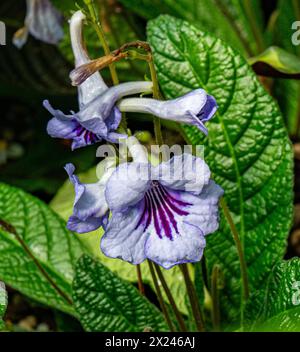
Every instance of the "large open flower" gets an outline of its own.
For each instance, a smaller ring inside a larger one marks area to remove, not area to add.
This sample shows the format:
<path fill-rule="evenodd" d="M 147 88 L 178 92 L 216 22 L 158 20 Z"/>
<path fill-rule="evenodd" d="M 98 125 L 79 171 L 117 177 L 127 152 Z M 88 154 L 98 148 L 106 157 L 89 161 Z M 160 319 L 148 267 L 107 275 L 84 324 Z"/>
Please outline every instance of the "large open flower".
<path fill-rule="evenodd" d="M 27 11 L 25 21 L 25 26 L 17 31 L 14 36 L 13 41 L 14 45 L 20 48 L 26 43 L 29 33 L 37 39 L 50 44 L 56 44 L 62 39 L 64 34 L 62 27 L 62 22 L 63 18 L 60 12 L 56 10 L 49 0 L 27 0 Z"/>
<path fill-rule="evenodd" d="M 48 122 L 47 131 L 53 138 L 73 139 L 72 149 L 78 148 L 98 142 L 104 139 L 111 142 L 116 142 L 125 135 L 116 132 L 121 120 L 121 114 L 119 110 L 115 105 L 118 100 L 124 96 L 152 91 L 152 82 L 130 82 L 121 84 L 114 87 L 108 88 L 104 82 L 99 72 L 96 72 L 78 87 L 79 104 L 80 110 L 76 113 L 65 114 L 61 111 L 53 108 L 48 101 L 44 101 L 44 106 L 54 117 Z M 72 47 L 75 58 L 75 63 L 76 67 L 81 65 L 90 61 L 83 44 L 82 35 L 82 29 L 85 16 L 80 10 L 72 16 L 70 23 L 70 28 Z"/>
<path fill-rule="evenodd" d="M 106 256 L 122 259 L 133 264 L 139 264 L 147 258 L 168 269 L 179 263 L 195 262 L 201 259 L 206 242 L 204 237 L 218 229 L 218 200 L 223 193 L 222 189 L 211 180 L 209 168 L 202 159 L 186 154 L 175 156 L 170 160 L 162 163 L 155 167 L 148 163 L 147 156 L 138 151 L 138 147 L 132 136 L 129 142 L 129 149 L 134 158 L 134 162 L 121 164 L 107 181 L 105 192 L 105 198 L 112 215 L 101 241 L 101 248 Z"/>

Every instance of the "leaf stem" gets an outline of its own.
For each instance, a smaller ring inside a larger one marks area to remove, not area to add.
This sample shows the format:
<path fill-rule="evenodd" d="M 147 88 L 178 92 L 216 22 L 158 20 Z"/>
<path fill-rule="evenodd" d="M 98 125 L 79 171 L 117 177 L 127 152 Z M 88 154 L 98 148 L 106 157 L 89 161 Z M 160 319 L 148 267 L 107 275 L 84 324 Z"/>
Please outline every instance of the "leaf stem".
<path fill-rule="evenodd" d="M 137 264 L 136 268 L 137 270 L 138 286 L 139 290 L 141 294 L 141 295 L 145 295 L 145 293 L 142 277 L 141 268 L 140 264 Z"/>
<path fill-rule="evenodd" d="M 167 284 L 163 274 L 159 266 L 160 265 L 154 264 L 158 277 L 160 281 L 161 282 L 167 297 L 171 306 L 173 310 L 177 320 L 180 327 L 180 330 L 184 332 L 187 332 L 187 328 L 184 321 L 182 316 L 176 304 L 172 294 Z"/>
<path fill-rule="evenodd" d="M 197 328 L 198 331 L 201 332 L 205 331 L 204 324 L 204 322 L 199 304 L 198 298 L 193 284 L 190 277 L 188 269 L 187 264 L 179 264 L 180 268 L 183 274 L 191 306 Z"/>
<path fill-rule="evenodd" d="M 249 297 L 249 287 L 248 280 L 247 267 L 245 259 L 241 242 L 239 238 L 238 232 L 234 223 L 226 202 L 223 196 L 220 201 L 220 204 L 223 210 L 225 216 L 230 227 L 233 238 L 235 242 L 239 257 L 242 280 L 243 296 L 246 301 Z"/>
<path fill-rule="evenodd" d="M 155 288 L 158 300 L 162 311 L 168 325 L 171 332 L 175 332 L 175 329 L 172 322 L 170 317 L 166 306 L 164 302 L 160 288 L 158 282 L 153 265 L 151 261 L 149 260 L 148 259 L 148 263 L 150 271 Z"/>
<path fill-rule="evenodd" d="M 237 250 L 239 258 L 240 267 L 242 283 L 241 288 L 241 325 L 243 329 L 244 322 L 244 311 L 246 302 L 249 297 L 249 288 L 247 268 L 242 246 L 237 230 L 231 215 L 226 202 L 223 196 L 220 201 L 220 204 L 223 210 L 225 216 L 229 225 Z"/>
<path fill-rule="evenodd" d="M 220 269 L 219 265 L 214 265 L 212 272 L 211 285 L 212 306 L 212 320 L 214 331 L 220 331 L 220 314 L 219 295 L 219 290 L 218 285 L 220 273 Z"/>

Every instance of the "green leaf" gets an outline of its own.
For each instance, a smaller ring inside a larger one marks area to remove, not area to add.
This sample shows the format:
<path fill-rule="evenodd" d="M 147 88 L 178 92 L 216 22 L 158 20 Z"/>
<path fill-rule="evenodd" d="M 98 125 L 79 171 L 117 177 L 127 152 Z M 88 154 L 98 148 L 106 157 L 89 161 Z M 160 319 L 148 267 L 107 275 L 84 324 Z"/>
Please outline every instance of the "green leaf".
<path fill-rule="evenodd" d="M 75 264 L 77 260 L 83 253 L 83 247 L 74 235 L 66 229 L 66 224 L 44 203 L 30 195 L 16 188 L 0 183 L 0 231 L 0 279 L 12 287 L 33 299 L 44 304 L 58 309 L 68 313 L 74 314 L 71 299 L 71 284 L 74 276 Z"/>
<path fill-rule="evenodd" d="M 121 278 L 131 282 L 137 282 L 137 275 L 135 266 L 118 259 L 112 259 L 105 256 L 100 249 L 100 240 L 104 232 L 103 229 L 99 229 L 90 233 L 78 235 L 77 237 L 88 251 L 101 262 Z M 71 215 L 73 210 L 74 194 L 74 187 L 69 180 L 67 180 L 50 203 L 50 207 L 66 221 Z M 170 289 L 176 301 L 178 307 L 180 311 L 186 314 L 188 314 L 187 303 L 184 297 L 186 294 L 186 289 L 183 283 L 182 273 L 178 267 L 173 268 L 168 270 L 161 268 Z M 93 168 L 86 172 L 78 175 L 82 183 L 92 183 L 97 181 L 96 168 Z M 141 265 L 141 267 L 143 282 L 151 286 L 154 291 L 155 289 L 147 263 Z M 167 298 L 163 292 L 164 297 L 167 303 L 168 302 Z M 193 267 L 190 268 L 192 275 L 193 273 Z"/>
<path fill-rule="evenodd" d="M 260 51 L 254 37 L 252 28 L 249 21 L 249 14 L 244 4 L 239 0 L 170 0 L 121 0 L 121 2 L 130 9 L 146 19 L 152 19 L 161 14 L 167 14 L 187 20 L 192 23 L 200 29 L 214 34 L 225 41 L 245 55 L 252 55 Z M 259 0 L 253 0 L 250 6 L 255 16 L 255 22 L 259 32 L 262 33 L 262 13 Z"/>
<path fill-rule="evenodd" d="M 258 75 L 281 78 L 300 79 L 300 59 L 295 55 L 291 54 L 285 50 L 275 46 L 272 46 L 259 55 L 248 60 L 252 66 L 254 70 Z"/>
<path fill-rule="evenodd" d="M 283 256 L 292 216 L 292 157 L 291 146 L 282 122 L 282 118 L 274 101 L 261 86 L 251 68 L 241 56 L 222 41 L 202 32 L 186 22 L 167 16 L 161 16 L 148 25 L 148 39 L 153 49 L 160 84 L 164 93 L 167 98 L 174 98 L 200 87 L 205 89 L 216 98 L 219 106 L 218 112 L 211 122 L 207 123 L 209 134 L 207 139 L 195 127 L 186 126 L 182 128 L 188 142 L 192 144 L 205 146 L 205 159 L 211 168 L 214 179 L 225 189 L 225 198 L 230 209 L 244 249 L 249 275 L 250 291 L 254 293 L 262 288 L 275 262 Z M 209 272 L 214 264 L 219 264 L 224 275 L 225 284 L 221 299 L 223 319 L 233 325 L 238 323 L 240 310 L 240 295 L 241 284 L 238 254 L 229 228 L 222 215 L 219 231 L 208 237 L 206 256 Z"/>
<path fill-rule="evenodd" d="M 291 260 L 279 262 L 274 268 L 267 285 L 262 312 L 253 329 L 253 330 L 258 331 L 300 332 L 300 258 L 295 258 Z"/>
<path fill-rule="evenodd" d="M 117 332 L 121 331 L 134 332 L 143 331 L 147 328 L 151 328 L 154 331 L 166 331 L 167 329 L 162 315 L 157 308 L 148 301 L 139 293 L 135 287 L 119 278 L 99 262 L 86 255 L 79 260 L 76 271 L 73 287 L 74 291 L 73 295 L 75 307 L 80 317 L 81 322 L 87 331 L 94 331 Z"/>
<path fill-rule="evenodd" d="M 4 315 L 6 311 L 7 305 L 7 294 L 6 289 L 4 283 L 0 282 L 0 331 L 4 329 L 5 325 L 4 321 L 3 320 Z"/>

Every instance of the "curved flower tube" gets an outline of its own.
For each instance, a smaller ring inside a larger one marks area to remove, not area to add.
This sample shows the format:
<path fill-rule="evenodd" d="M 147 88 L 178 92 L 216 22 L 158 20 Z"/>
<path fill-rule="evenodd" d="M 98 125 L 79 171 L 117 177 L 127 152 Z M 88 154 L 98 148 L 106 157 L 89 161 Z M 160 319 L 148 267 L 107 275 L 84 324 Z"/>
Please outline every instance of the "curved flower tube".
<path fill-rule="evenodd" d="M 99 182 L 91 184 L 84 184 L 79 181 L 78 177 L 74 175 L 75 168 L 73 164 L 67 164 L 65 167 L 70 179 L 74 186 L 75 192 L 75 199 L 73 207 L 73 214 L 69 219 L 67 225 L 67 229 L 80 233 L 84 233 L 93 231 L 102 226 L 104 227 L 107 223 L 109 211 L 105 198 L 105 189 L 107 181 L 115 169 L 115 159 L 110 159 L 108 158 L 100 163 L 104 171 L 104 172 Z"/>
<path fill-rule="evenodd" d="M 152 87 L 152 82 L 131 82 L 125 83 L 109 88 L 105 84 L 99 72 L 98 72 L 89 77 L 78 89 L 80 111 L 76 113 L 64 114 L 62 111 L 54 109 L 46 99 L 42 105 L 54 116 L 49 122 L 47 127 L 47 131 L 49 135 L 55 138 L 72 139 L 72 149 L 78 148 L 98 142 L 104 139 L 114 143 L 125 136 L 116 132 L 121 120 L 121 114 L 119 110 L 115 105 L 118 100 L 127 95 L 142 93 L 151 91 Z M 83 45 L 82 34 L 82 29 L 85 16 L 80 10 L 72 16 L 70 23 L 70 28 L 72 47 L 74 53 L 76 66 L 81 65 L 90 61 L 86 51 Z"/>
<path fill-rule="evenodd" d="M 27 11 L 25 21 L 25 26 L 16 32 L 13 38 L 13 44 L 19 49 L 23 47 L 27 40 L 29 33 L 37 39 L 50 44 L 57 44 L 62 39 L 64 35 L 62 25 L 63 18 L 60 12 L 53 6 L 49 0 L 27 0 Z"/>
<path fill-rule="evenodd" d="M 179 98 L 171 100 L 163 101 L 147 98 L 130 98 L 122 100 L 118 105 L 121 112 L 135 112 L 152 114 L 166 120 L 172 120 L 178 122 L 196 126 L 204 133 L 207 135 L 208 131 L 204 124 L 212 118 L 217 110 L 218 106 L 214 98 L 206 93 L 204 89 L 197 89 L 190 92 Z"/>
<path fill-rule="evenodd" d="M 106 184 L 105 193 L 105 198 L 112 215 L 101 241 L 101 248 L 104 254 L 109 257 L 122 259 L 133 264 L 139 264 L 147 258 L 168 269 L 177 264 L 191 262 L 198 262 L 201 258 L 206 244 L 205 236 L 217 230 L 218 226 L 218 202 L 223 193 L 222 189 L 210 179 L 210 172 L 208 167 L 202 159 L 186 154 L 174 157 L 170 160 L 154 167 L 147 162 L 146 156 L 137 156 L 136 144 L 133 137 L 129 137 L 129 151 L 135 146 L 132 163 L 121 164 L 113 173 Z"/>

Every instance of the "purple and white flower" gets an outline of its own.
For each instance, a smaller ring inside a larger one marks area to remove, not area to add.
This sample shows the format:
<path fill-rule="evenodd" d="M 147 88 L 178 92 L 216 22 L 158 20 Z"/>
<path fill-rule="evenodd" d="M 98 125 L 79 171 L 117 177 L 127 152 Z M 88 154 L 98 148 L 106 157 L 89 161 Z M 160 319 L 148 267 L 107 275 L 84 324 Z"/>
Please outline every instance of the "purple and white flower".
<path fill-rule="evenodd" d="M 25 21 L 25 26 L 17 31 L 14 36 L 13 40 L 13 44 L 20 49 L 23 47 L 27 40 L 29 34 L 30 34 L 37 39 L 50 44 L 57 44 L 62 39 L 64 35 L 62 25 L 63 17 L 59 11 L 53 6 L 49 0 L 27 0 L 27 11 Z"/>
<path fill-rule="evenodd" d="M 217 110 L 218 107 L 214 97 L 207 94 L 205 90 L 201 89 L 196 89 L 176 99 L 163 101 L 147 98 L 130 98 L 122 100 L 118 105 L 121 112 L 136 112 L 152 114 L 163 119 L 176 121 L 177 122 L 196 126 L 207 135 L 208 131 L 204 124 L 212 118 Z"/>
<path fill-rule="evenodd" d="M 68 173 L 75 186 L 76 195 L 73 214 L 68 223 L 69 228 L 81 233 L 93 230 L 105 223 L 105 232 L 101 240 L 101 249 L 107 257 L 118 258 L 133 264 L 139 264 L 147 258 L 168 269 L 179 263 L 195 262 L 201 259 L 206 244 L 205 236 L 217 230 L 219 221 L 218 210 L 218 202 L 224 191 L 210 179 L 210 170 L 203 160 L 190 154 L 183 154 L 153 167 L 148 161 L 148 157 L 143 148 L 134 137 L 129 137 L 127 143 L 133 162 L 120 164 L 116 169 L 105 175 L 104 181 L 100 184 L 82 185 L 73 174 L 73 167 L 67 166 Z M 110 210 L 112 216 L 107 221 L 107 215 Z"/>
<path fill-rule="evenodd" d="M 109 257 L 122 259 L 133 264 L 139 264 L 147 258 L 168 269 L 177 264 L 191 262 L 196 262 L 201 259 L 206 242 L 205 236 L 216 231 L 218 227 L 218 202 L 224 191 L 215 182 L 210 179 L 210 170 L 203 160 L 188 154 L 174 156 L 171 160 L 162 163 L 155 167 L 149 164 L 146 155 L 144 157 L 135 150 L 132 163 L 124 163 L 117 168 L 107 182 L 105 193 L 107 203 L 112 215 L 101 241 L 101 250 Z M 199 170 L 201 175 L 194 173 L 190 170 Z M 130 153 L 134 147 L 129 145 Z"/>
<path fill-rule="evenodd" d="M 112 142 L 116 142 L 125 136 L 116 132 L 121 120 L 121 113 L 115 105 L 118 100 L 125 96 L 152 91 L 152 82 L 131 82 L 125 83 L 109 88 L 105 84 L 99 72 L 97 72 L 90 77 L 78 88 L 79 104 L 80 110 L 76 113 L 65 114 L 61 111 L 53 108 L 48 101 L 44 101 L 44 106 L 54 117 L 48 122 L 47 131 L 49 135 L 55 138 L 73 139 L 72 149 L 78 148 L 98 142 L 103 139 Z M 89 62 L 91 62 L 83 45 L 82 34 L 82 29 L 85 16 L 80 10 L 72 16 L 70 23 L 70 29 L 72 46 L 75 58 L 75 63 L 76 67 Z"/>

